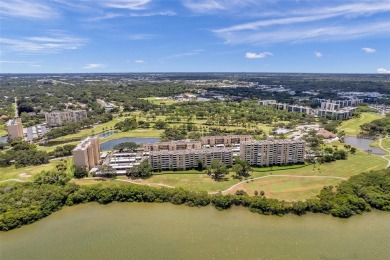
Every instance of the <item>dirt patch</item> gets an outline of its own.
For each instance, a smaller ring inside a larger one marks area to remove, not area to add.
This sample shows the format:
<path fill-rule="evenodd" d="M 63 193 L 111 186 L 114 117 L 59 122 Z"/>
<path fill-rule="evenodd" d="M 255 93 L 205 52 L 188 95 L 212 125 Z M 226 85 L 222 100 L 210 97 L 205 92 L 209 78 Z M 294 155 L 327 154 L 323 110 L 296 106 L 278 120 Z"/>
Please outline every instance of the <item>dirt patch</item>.
<path fill-rule="evenodd" d="M 26 173 L 22 173 L 18 175 L 20 176 L 18 177 L 27 178 L 32 176 Z"/>

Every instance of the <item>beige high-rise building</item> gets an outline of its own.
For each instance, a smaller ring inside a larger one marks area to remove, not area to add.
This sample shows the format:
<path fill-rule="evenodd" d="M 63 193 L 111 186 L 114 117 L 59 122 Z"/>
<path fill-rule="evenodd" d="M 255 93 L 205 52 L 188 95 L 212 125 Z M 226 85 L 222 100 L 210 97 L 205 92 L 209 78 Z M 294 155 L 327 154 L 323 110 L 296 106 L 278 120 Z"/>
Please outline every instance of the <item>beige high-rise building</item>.
<path fill-rule="evenodd" d="M 45 113 L 45 117 L 47 125 L 52 126 L 59 126 L 63 125 L 67 122 L 79 122 L 83 120 L 87 119 L 87 111 L 83 110 L 68 110 L 66 111 L 54 111 L 49 113 Z"/>
<path fill-rule="evenodd" d="M 200 141 L 171 141 L 169 142 L 163 142 L 149 143 L 145 143 L 143 144 L 143 148 L 145 152 L 154 151 L 167 150 L 172 151 L 176 150 L 197 149 L 201 149 L 202 145 Z"/>
<path fill-rule="evenodd" d="M 305 141 L 299 140 L 281 139 L 283 140 L 263 140 L 255 141 L 241 142 L 240 147 L 240 158 L 250 163 L 250 165 L 263 166 L 274 165 L 278 165 L 298 163 L 304 163 L 305 145 Z"/>
<path fill-rule="evenodd" d="M 24 136 L 23 132 L 23 128 L 22 123 L 20 118 L 15 118 L 17 119 L 12 119 L 8 121 L 6 125 L 7 125 L 8 136 L 9 140 L 11 140 L 22 139 Z"/>
<path fill-rule="evenodd" d="M 253 136 L 249 135 L 229 135 L 225 136 L 205 136 L 200 138 L 201 144 L 204 145 L 208 145 L 212 146 L 220 144 L 221 145 L 227 145 L 238 144 L 244 141 L 249 141 L 253 139 Z"/>
<path fill-rule="evenodd" d="M 77 166 L 81 166 L 85 167 L 89 170 L 99 164 L 100 158 L 100 152 L 99 141 L 98 137 L 88 137 L 82 141 L 77 145 L 73 151 L 73 155 L 74 165 Z"/>
<path fill-rule="evenodd" d="M 231 149 L 227 148 L 211 148 L 207 149 L 200 149 L 178 150 L 170 151 L 166 150 L 151 152 L 150 151 L 149 162 L 154 170 L 174 170 L 179 169 L 186 170 L 196 168 L 198 165 L 198 160 L 202 161 L 203 165 L 209 167 L 214 159 L 218 159 L 223 163 L 229 166 L 233 165 L 233 153 Z"/>

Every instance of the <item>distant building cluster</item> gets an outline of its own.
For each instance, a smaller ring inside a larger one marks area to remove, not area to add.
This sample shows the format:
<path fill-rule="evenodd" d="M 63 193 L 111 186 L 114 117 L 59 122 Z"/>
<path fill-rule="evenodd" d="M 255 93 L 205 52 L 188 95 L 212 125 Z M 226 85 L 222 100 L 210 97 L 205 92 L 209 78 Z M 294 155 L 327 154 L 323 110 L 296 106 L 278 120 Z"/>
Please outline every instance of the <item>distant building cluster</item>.
<path fill-rule="evenodd" d="M 68 122 L 79 122 L 84 120 L 87 119 L 87 111 L 83 110 L 67 110 L 65 111 L 54 111 L 49 113 L 45 113 L 45 117 L 47 125 L 50 126 L 59 126 L 63 125 Z"/>
<path fill-rule="evenodd" d="M 112 110 L 113 108 L 117 107 L 117 106 L 111 103 L 108 103 L 103 100 L 99 99 L 96 100 L 98 104 L 104 108 L 106 112 L 108 112 Z"/>
<path fill-rule="evenodd" d="M 73 154 L 74 165 L 80 167 L 84 167 L 89 170 L 98 165 L 100 160 L 100 151 L 99 138 L 97 137 L 88 137 L 82 141 L 76 146 L 72 152 Z"/>
<path fill-rule="evenodd" d="M 48 132 L 46 126 L 42 125 L 38 125 L 32 126 L 25 128 L 23 128 L 22 122 L 20 118 L 16 118 L 8 121 L 7 124 L 8 140 L 11 141 L 18 139 L 26 141 L 33 141 L 33 140 L 42 136 Z"/>
<path fill-rule="evenodd" d="M 10 141 L 19 139 L 23 139 L 24 136 L 22 122 L 20 118 L 15 118 L 17 119 L 12 119 L 7 122 L 8 139 L 10 140 Z"/>
<path fill-rule="evenodd" d="M 328 100 L 316 98 L 312 100 L 315 102 L 321 103 L 321 107 L 316 109 L 311 109 L 313 108 L 303 106 L 287 104 L 288 103 L 279 103 L 275 100 L 262 100 L 257 103 L 261 106 L 273 106 L 281 110 L 285 110 L 289 112 L 295 112 L 314 115 L 319 116 L 329 116 L 338 119 L 346 120 L 352 117 L 353 113 L 356 109 L 355 105 L 356 106 L 363 103 L 363 99 L 358 99 L 336 100 Z"/>

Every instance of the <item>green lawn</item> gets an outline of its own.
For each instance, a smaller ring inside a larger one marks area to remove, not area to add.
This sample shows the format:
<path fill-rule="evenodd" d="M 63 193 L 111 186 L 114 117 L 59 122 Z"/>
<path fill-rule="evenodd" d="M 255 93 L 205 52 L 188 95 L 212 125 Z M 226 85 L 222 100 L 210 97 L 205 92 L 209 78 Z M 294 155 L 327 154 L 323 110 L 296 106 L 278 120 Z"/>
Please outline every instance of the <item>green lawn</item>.
<path fill-rule="evenodd" d="M 147 100 L 152 103 L 157 105 L 161 105 L 159 104 L 164 103 L 165 105 L 169 105 L 180 102 L 180 101 L 175 100 L 171 99 L 168 99 L 164 97 L 150 97 L 146 98 L 141 98 Z"/>
<path fill-rule="evenodd" d="M 390 149 L 390 137 L 389 137 L 382 139 L 382 146 L 386 149 Z M 370 143 L 370 146 L 380 148 L 379 145 L 379 139 L 376 140 Z"/>
<path fill-rule="evenodd" d="M 9 133 L 7 133 L 5 122 L 4 124 L 0 124 L 0 137 L 5 136 Z"/>
<path fill-rule="evenodd" d="M 47 164 L 36 166 L 29 166 L 21 168 L 16 168 L 13 166 L 6 167 L 4 168 L 0 168 L 0 181 L 3 181 L 9 179 L 30 180 L 32 176 L 42 171 L 43 170 L 50 170 L 55 169 L 56 165 L 60 163 L 60 160 L 54 160 L 52 161 L 51 161 Z M 71 168 L 73 164 L 73 160 L 71 158 L 67 158 L 67 166 L 69 170 Z M 23 177 L 19 175 L 24 174 L 31 175 L 28 177 Z"/>
<path fill-rule="evenodd" d="M 339 130 L 344 130 L 347 136 L 355 136 L 359 134 L 361 130 L 360 125 L 371 122 L 371 121 L 382 118 L 383 116 L 379 114 L 369 113 L 362 113 L 360 118 L 355 118 L 347 120 L 342 122 L 342 124 L 339 128 Z"/>
<path fill-rule="evenodd" d="M 333 185 L 334 186 L 341 182 L 343 180 L 333 179 L 295 178 L 293 177 L 269 177 L 271 178 L 260 179 L 246 182 L 235 187 L 233 190 L 229 191 L 230 194 L 234 194 L 238 190 L 242 190 L 246 191 L 250 195 L 254 195 L 254 191 L 264 191 L 266 197 L 271 198 L 275 198 L 281 200 L 286 200 L 290 201 L 295 200 L 304 200 L 308 198 L 313 197 L 318 194 L 321 189 L 325 186 Z"/>

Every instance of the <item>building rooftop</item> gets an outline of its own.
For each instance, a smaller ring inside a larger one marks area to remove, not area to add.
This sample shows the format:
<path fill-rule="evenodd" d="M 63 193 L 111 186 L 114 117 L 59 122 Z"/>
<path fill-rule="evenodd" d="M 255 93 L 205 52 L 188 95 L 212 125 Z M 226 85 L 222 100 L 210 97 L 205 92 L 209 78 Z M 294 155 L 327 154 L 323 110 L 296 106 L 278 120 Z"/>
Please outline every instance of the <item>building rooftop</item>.
<path fill-rule="evenodd" d="M 83 150 L 88 146 L 90 145 L 92 140 L 98 139 L 97 135 L 96 137 L 88 137 L 83 140 L 78 144 L 77 145 L 74 149 L 74 151 L 77 150 Z"/>
<path fill-rule="evenodd" d="M 203 149 L 195 149 L 179 150 L 167 151 L 169 150 L 156 151 L 150 152 L 150 156 L 163 155 L 168 155 L 187 154 L 205 154 L 217 152 L 227 152 L 231 153 L 232 151 L 232 149 L 228 148 L 207 148 Z"/>
<path fill-rule="evenodd" d="M 20 124 L 21 124 L 21 122 L 20 118 L 15 118 L 17 119 L 11 119 L 7 122 L 7 126 L 15 125 Z"/>
<path fill-rule="evenodd" d="M 248 144 L 246 145 L 255 144 L 272 144 L 277 143 L 275 144 L 292 143 L 305 143 L 305 141 L 299 139 L 295 140 L 287 139 L 279 139 L 277 140 L 259 140 L 245 141 L 240 143 L 243 144 Z"/>

